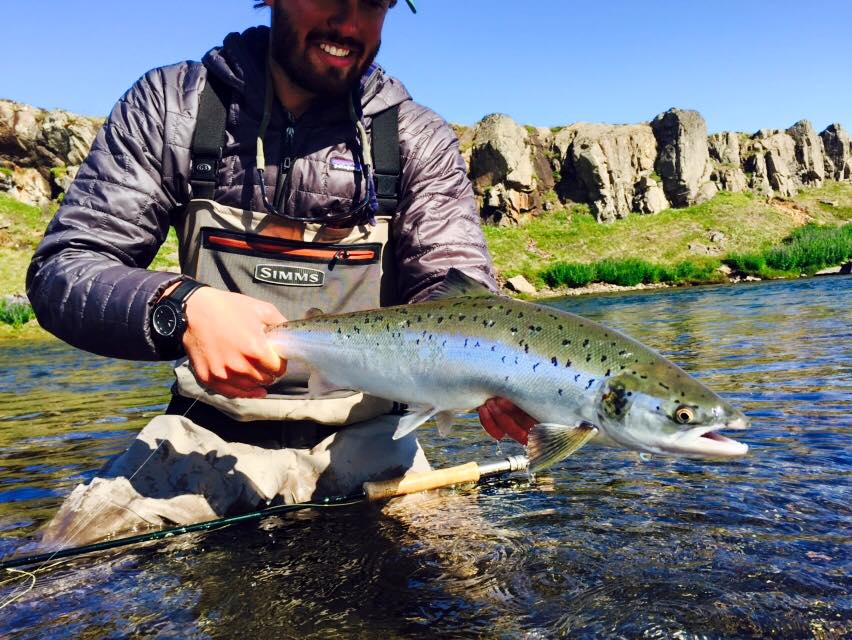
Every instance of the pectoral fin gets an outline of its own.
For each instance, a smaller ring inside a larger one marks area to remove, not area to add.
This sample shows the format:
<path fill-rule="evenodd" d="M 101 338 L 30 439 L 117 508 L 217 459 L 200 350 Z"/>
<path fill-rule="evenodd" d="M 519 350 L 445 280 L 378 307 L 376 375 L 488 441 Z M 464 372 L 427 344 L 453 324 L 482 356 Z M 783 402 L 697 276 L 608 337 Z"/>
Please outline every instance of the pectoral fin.
<path fill-rule="evenodd" d="M 573 427 L 550 423 L 541 423 L 535 425 L 529 432 L 527 448 L 529 463 L 529 472 L 534 473 L 549 467 L 558 462 L 568 457 L 584 445 L 598 433 L 598 428 L 587 423 Z"/>
<path fill-rule="evenodd" d="M 398 426 L 393 436 L 393 440 L 397 440 L 407 435 L 439 412 L 440 410 L 434 407 L 425 405 L 409 405 L 409 412 L 400 419 Z"/>

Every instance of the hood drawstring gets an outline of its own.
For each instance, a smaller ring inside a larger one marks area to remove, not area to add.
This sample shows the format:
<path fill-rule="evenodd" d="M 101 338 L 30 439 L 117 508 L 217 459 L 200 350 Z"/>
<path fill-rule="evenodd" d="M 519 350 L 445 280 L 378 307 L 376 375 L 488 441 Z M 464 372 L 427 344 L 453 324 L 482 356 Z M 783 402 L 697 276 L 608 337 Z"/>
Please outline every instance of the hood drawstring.
<path fill-rule="evenodd" d="M 379 205 L 375 188 L 372 164 L 372 149 L 370 140 L 363 122 L 356 110 L 355 104 L 356 94 L 352 93 L 349 103 L 349 110 L 350 118 L 353 122 L 359 135 L 361 162 L 364 171 L 370 214 L 368 220 L 370 225 L 376 226 L 375 214 L 379 211 Z"/>

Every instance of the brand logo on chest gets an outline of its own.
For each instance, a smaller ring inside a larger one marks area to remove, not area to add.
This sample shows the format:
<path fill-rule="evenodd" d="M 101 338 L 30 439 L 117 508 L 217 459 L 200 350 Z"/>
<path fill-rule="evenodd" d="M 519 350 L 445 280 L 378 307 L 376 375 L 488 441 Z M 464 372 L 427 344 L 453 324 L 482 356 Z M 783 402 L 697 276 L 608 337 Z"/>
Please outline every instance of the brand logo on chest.
<path fill-rule="evenodd" d="M 254 280 L 274 285 L 308 287 L 318 287 L 324 285 L 325 274 L 321 270 L 300 267 L 286 266 L 274 264 L 257 264 L 254 269 Z"/>

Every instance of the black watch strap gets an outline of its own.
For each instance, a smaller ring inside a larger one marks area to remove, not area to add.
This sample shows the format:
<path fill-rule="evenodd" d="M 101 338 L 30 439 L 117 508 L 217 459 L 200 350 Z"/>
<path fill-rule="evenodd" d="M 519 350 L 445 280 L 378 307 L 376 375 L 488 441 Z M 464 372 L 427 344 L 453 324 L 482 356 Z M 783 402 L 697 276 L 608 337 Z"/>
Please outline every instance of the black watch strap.
<path fill-rule="evenodd" d="M 180 283 L 171 293 L 167 295 L 164 299 L 168 299 L 178 304 L 183 308 L 190 296 L 198 290 L 198 289 L 208 285 L 206 285 L 195 280 L 187 278 Z"/>

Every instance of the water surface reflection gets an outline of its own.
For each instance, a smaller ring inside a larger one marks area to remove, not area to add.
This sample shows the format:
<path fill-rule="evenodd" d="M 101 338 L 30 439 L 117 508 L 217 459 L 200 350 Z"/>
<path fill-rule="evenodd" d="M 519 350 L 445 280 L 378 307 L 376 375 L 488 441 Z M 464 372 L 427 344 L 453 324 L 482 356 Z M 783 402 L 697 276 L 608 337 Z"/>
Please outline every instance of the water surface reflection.
<path fill-rule="evenodd" d="M 39 637 L 169 636 L 174 637 L 555 637 L 841 637 L 849 633 L 850 432 L 852 408 L 852 277 L 553 300 L 553 304 L 619 328 L 668 356 L 746 411 L 754 426 L 743 438 L 752 448 L 748 458 L 721 463 L 655 457 L 643 462 L 634 453 L 590 446 L 530 483 L 523 475 L 443 494 L 417 497 L 383 510 L 364 505 L 312 511 L 139 549 L 69 561 L 41 574 L 32 593 L 0 612 L 0 634 Z M 0 376 L 0 552 L 5 555 L 26 540 L 71 489 L 127 444 L 142 425 L 165 405 L 170 372 L 165 365 L 116 362 L 81 354 L 57 343 L 4 345 Z M 495 456 L 495 447 L 466 415 L 456 435 L 444 439 L 428 428 L 421 436 L 430 458 L 442 466 Z M 520 452 L 514 445 L 502 444 L 502 453 Z"/>

